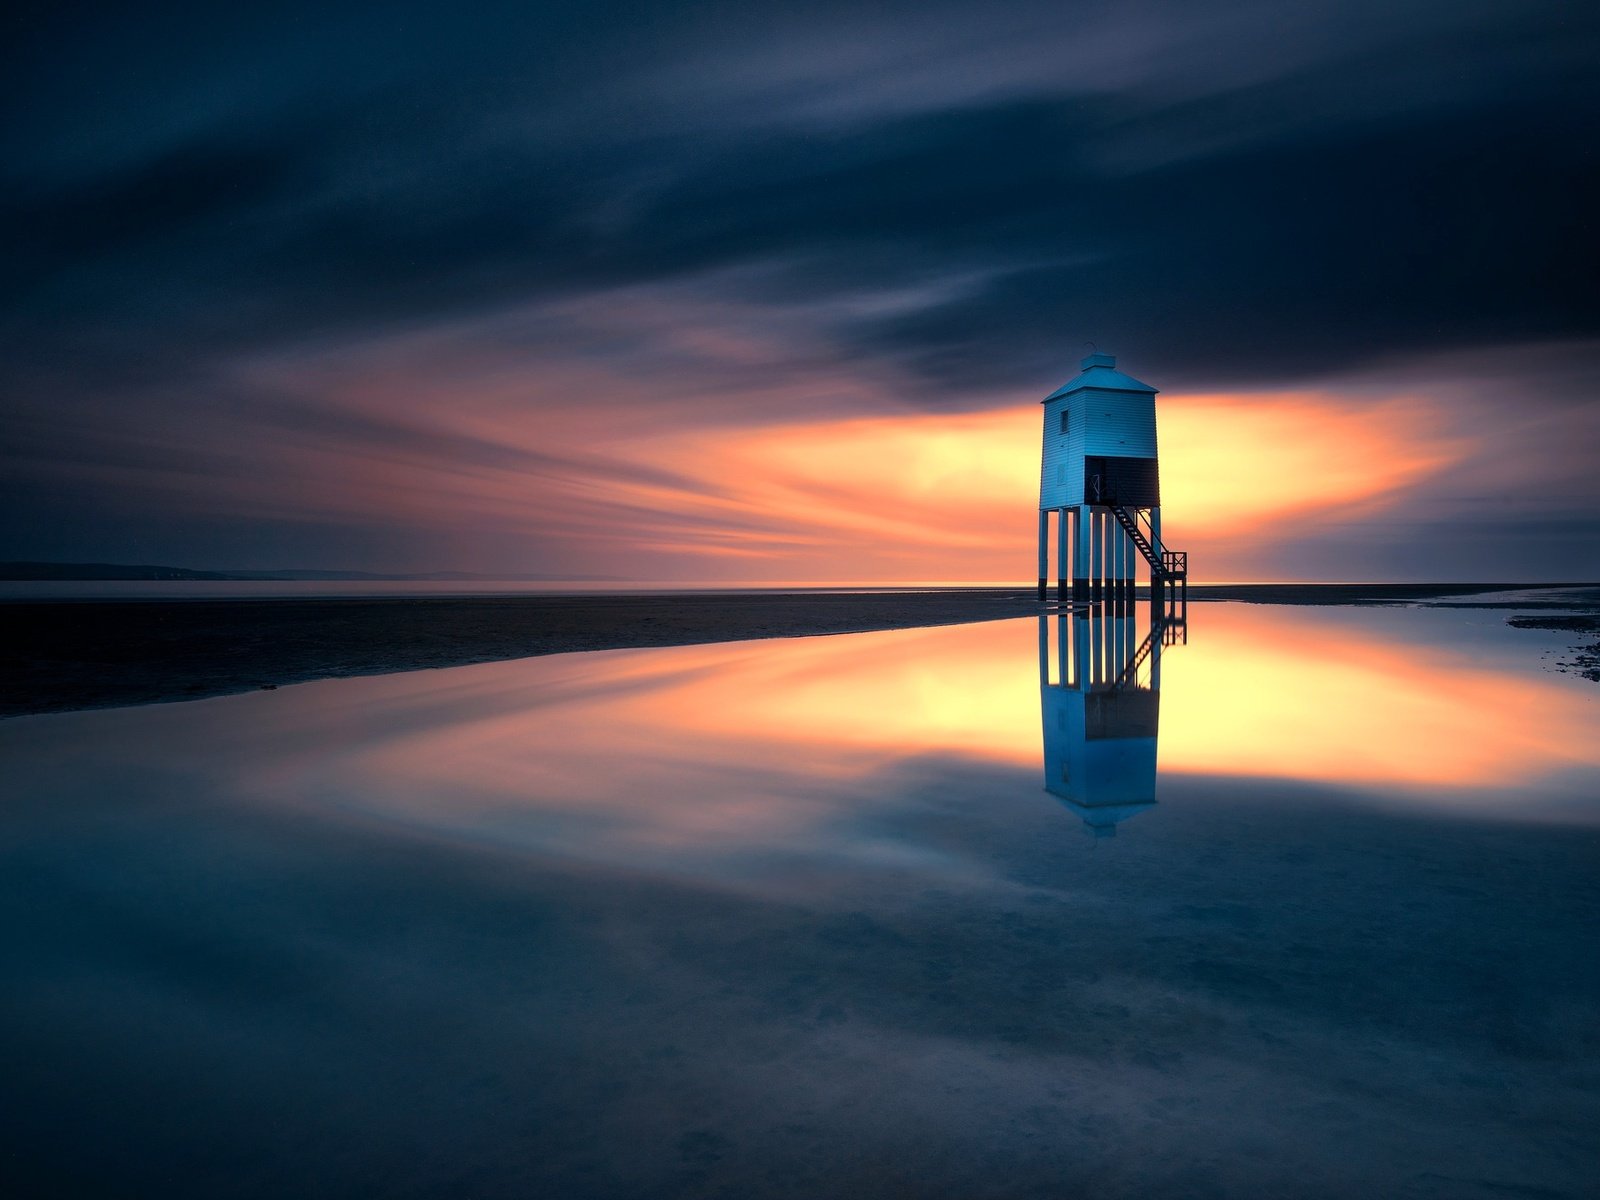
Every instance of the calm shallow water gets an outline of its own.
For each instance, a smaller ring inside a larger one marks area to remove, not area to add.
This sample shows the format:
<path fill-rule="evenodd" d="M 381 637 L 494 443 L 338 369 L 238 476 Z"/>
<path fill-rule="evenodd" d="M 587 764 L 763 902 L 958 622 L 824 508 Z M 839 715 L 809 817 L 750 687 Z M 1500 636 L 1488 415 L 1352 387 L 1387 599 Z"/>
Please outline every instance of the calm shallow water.
<path fill-rule="evenodd" d="M 206 1196 L 1583 1196 L 1600 1173 L 1600 737 L 1600 688 L 1540 670 L 1560 636 L 1509 629 L 1497 611 L 1191 605 L 1188 637 L 1117 682 L 1145 627 L 1049 620 L 706 647 L 596 653 L 325 683 L 196 703 L 13 720 L 1 724 L 4 943 L 0 1163 L 26 1194 Z"/>

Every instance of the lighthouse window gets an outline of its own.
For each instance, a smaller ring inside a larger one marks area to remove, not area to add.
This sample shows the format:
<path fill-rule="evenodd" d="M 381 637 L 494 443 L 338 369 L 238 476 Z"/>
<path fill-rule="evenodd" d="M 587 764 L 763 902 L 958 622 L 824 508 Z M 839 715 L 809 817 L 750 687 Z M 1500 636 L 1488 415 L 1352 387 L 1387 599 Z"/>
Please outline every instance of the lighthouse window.
<path fill-rule="evenodd" d="M 1069 428 L 1069 411 L 1065 408 L 1060 412 L 1059 425 L 1059 431 L 1062 436 L 1067 435 Z"/>

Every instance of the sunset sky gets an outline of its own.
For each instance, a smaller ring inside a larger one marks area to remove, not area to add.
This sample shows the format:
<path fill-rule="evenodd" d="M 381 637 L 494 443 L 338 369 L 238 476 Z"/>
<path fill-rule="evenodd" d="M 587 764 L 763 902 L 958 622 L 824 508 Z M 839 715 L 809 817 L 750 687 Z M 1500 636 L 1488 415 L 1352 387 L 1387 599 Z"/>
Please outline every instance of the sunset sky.
<path fill-rule="evenodd" d="M 0 311 L 0 558 L 266 568 L 503 572 L 671 581 L 808 582 L 1032 581 L 1041 397 L 1071 377 L 1090 342 L 1158 389 L 1165 529 L 1199 579 L 1568 580 L 1600 577 L 1600 6 L 1530 0 L 908 4 L 302 4 L 28 5 L 0 38 L 5 305 Z"/>

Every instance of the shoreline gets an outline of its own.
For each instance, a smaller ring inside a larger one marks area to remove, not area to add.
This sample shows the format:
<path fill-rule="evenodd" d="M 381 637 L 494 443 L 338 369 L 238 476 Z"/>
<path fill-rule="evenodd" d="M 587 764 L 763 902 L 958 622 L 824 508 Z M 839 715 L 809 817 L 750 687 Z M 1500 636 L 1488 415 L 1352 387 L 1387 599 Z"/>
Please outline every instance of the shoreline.
<path fill-rule="evenodd" d="M 450 667 L 586 650 L 645 648 L 961 624 L 1058 612 L 1054 600 L 1041 607 L 1032 587 L 886 592 L 730 592 L 381 598 L 359 597 L 217 599 L 67 599 L 0 602 L 8 646 L 0 652 L 0 718 L 208 698 L 325 679 Z M 1370 605 L 1456 598 L 1513 589 L 1586 585 L 1266 585 L 1192 585 L 1190 600 L 1281 604 Z M 1535 602 L 1505 605 L 1522 609 L 1546 607 Z M 1561 607 L 1600 611 L 1581 602 Z"/>

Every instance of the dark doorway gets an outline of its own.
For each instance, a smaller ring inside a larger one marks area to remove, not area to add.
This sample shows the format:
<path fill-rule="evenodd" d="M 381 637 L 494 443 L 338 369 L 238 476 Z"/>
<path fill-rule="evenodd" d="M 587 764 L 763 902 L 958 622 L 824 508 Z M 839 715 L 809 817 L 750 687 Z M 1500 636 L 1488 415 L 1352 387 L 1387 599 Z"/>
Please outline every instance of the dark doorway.
<path fill-rule="evenodd" d="M 1090 456 L 1085 459 L 1084 497 L 1090 505 L 1119 505 L 1131 508 L 1151 508 L 1160 506 L 1157 459 L 1105 456 Z"/>

